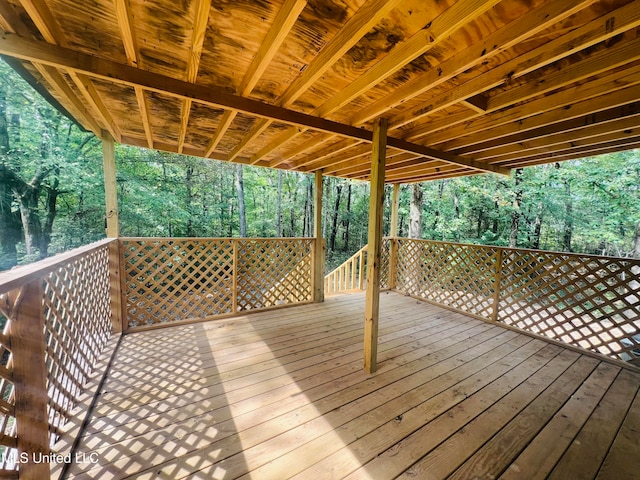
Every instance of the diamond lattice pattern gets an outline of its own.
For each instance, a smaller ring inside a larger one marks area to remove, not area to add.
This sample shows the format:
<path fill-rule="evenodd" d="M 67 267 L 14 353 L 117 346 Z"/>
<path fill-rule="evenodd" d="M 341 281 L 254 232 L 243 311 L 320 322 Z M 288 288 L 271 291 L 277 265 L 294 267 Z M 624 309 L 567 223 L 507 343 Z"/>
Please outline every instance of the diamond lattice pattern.
<path fill-rule="evenodd" d="M 192 318 L 199 318 L 233 312 L 233 267 L 234 241 L 230 239 L 157 239 L 123 240 L 123 249 L 126 285 L 126 309 L 129 327 L 167 323 Z"/>
<path fill-rule="evenodd" d="M 500 321 L 578 346 L 626 360 L 633 360 L 640 356 L 640 261 L 636 260 L 544 252 L 505 250 L 503 258 L 500 305 L 498 317 Z"/>
<path fill-rule="evenodd" d="M 14 412 L 15 399 L 14 394 L 14 385 L 11 380 L 13 375 L 13 363 L 10 336 L 14 307 L 18 291 L 0 294 L 0 349 L 0 470 L 17 470 L 17 465 L 9 460 L 17 454 L 16 426 Z"/>
<path fill-rule="evenodd" d="M 45 324 L 47 383 L 49 402 L 49 421 L 54 433 L 66 422 L 92 371 L 111 333 L 111 316 L 108 245 L 74 259 L 43 278 L 43 309 Z M 52 435 L 52 444 L 57 436 Z"/>
<path fill-rule="evenodd" d="M 313 243 L 313 239 L 248 239 L 239 241 L 238 250 L 238 262 L 237 299 L 238 310 L 249 310 L 308 301 L 312 300 L 311 264 Z"/>
<path fill-rule="evenodd" d="M 494 301 L 496 261 L 498 249 L 494 248 L 408 239 L 399 239 L 396 284 L 396 288 L 408 294 L 489 319 L 491 314 Z"/>

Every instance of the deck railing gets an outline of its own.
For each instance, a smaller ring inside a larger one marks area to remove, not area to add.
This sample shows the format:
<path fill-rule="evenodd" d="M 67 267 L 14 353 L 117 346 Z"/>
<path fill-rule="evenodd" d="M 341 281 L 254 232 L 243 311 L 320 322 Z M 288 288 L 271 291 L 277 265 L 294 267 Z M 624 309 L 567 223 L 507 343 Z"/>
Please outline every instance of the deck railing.
<path fill-rule="evenodd" d="M 308 238 L 239 239 L 221 238 L 122 238 L 120 242 L 123 268 L 122 285 L 125 330 L 132 331 L 208 318 L 218 318 L 243 312 L 311 302 L 313 291 L 313 259 L 314 239 Z"/>
<path fill-rule="evenodd" d="M 398 239 L 396 267 L 394 282 L 397 290 L 446 307 L 487 320 L 499 322 L 619 359 L 636 363 L 640 360 L 640 260 L 544 251 L 470 245 L 408 239 Z"/>
<path fill-rule="evenodd" d="M 389 288 L 462 313 L 489 321 L 499 322 L 612 357 L 640 365 L 640 260 L 587 255 L 397 238 L 384 239 L 382 255 L 382 275 L 381 288 Z M 325 289 L 328 294 L 364 288 L 366 281 L 366 246 L 325 277 Z"/>
<path fill-rule="evenodd" d="M 49 478 L 49 463 L 37 463 L 40 454 L 46 455 L 69 419 L 110 337 L 117 320 L 112 313 L 114 309 L 111 292 L 117 272 L 117 242 L 105 240 L 41 262 L 0 274 L 0 395 L 0 476 L 18 478 L 18 471 L 22 478 Z"/>
<path fill-rule="evenodd" d="M 367 244 L 344 262 L 324 277 L 324 286 L 325 294 L 328 295 L 356 290 L 364 290 L 366 285 L 367 252 L 368 246 Z M 391 240 L 384 237 L 382 245 L 381 288 L 385 289 L 389 288 L 390 252 Z"/>
<path fill-rule="evenodd" d="M 89 407 L 92 392 L 86 393 L 86 386 L 97 389 L 118 336 L 112 334 L 255 311 L 312 301 L 315 240 L 310 238 L 232 239 L 122 238 L 102 241 L 43 261 L 0 274 L 0 467 L 0 477 L 45 479 L 63 472 L 65 459 L 62 455 L 46 462 L 51 448 L 63 432 L 65 441 L 55 444 L 55 455 L 69 452 Z"/>

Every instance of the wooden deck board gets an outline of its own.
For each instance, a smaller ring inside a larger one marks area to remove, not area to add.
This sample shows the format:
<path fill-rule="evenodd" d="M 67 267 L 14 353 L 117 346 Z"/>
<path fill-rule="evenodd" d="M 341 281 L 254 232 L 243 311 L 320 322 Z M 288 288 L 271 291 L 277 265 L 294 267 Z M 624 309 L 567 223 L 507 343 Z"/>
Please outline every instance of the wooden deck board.
<path fill-rule="evenodd" d="M 184 325 L 125 336 L 77 452 L 97 452 L 99 463 L 72 464 L 68 478 L 80 479 L 153 478 L 353 479 L 510 477 L 543 478 L 549 473 L 555 478 L 623 478 L 629 472 L 637 473 L 640 374 L 555 345 L 396 294 L 382 294 L 378 372 L 370 376 L 363 371 L 363 294 L 329 298 L 327 302 L 198 324 Z M 588 451 L 589 462 L 579 462 Z"/>

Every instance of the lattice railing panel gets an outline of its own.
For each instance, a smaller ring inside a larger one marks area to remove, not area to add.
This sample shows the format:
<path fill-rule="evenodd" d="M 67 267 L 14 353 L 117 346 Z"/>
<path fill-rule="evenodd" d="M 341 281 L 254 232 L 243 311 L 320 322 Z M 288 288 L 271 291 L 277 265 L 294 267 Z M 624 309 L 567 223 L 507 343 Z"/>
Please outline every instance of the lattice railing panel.
<path fill-rule="evenodd" d="M 494 301 L 497 248 L 407 239 L 399 239 L 396 279 L 396 288 L 410 294 L 462 311 L 490 319 Z"/>
<path fill-rule="evenodd" d="M 311 267 L 313 248 L 313 239 L 243 239 L 238 242 L 237 305 L 239 311 L 264 308 L 278 305 L 293 304 L 312 300 Z"/>
<path fill-rule="evenodd" d="M 578 346 L 626 360 L 633 360 L 640 356 L 640 261 L 636 260 L 519 250 L 505 250 L 502 267 L 501 293 L 498 317 L 500 321 Z"/>
<path fill-rule="evenodd" d="M 13 355 L 11 349 L 11 324 L 14 319 L 13 314 L 16 301 L 19 290 L 5 293 L 0 295 L 0 340 L 0 470 L 17 470 L 17 464 L 13 459 L 17 459 L 17 449 L 14 384 L 12 380 L 13 374 Z"/>
<path fill-rule="evenodd" d="M 383 238 L 381 245 L 381 256 L 380 279 L 380 288 L 385 289 L 389 288 L 389 279 L 390 257 L 390 238 Z"/>
<path fill-rule="evenodd" d="M 126 308 L 129 327 L 162 324 L 193 318 L 200 318 L 233 312 L 233 289 L 234 239 L 123 239 L 122 243 L 123 247 Z"/>
<path fill-rule="evenodd" d="M 66 422 L 92 371 L 111 333 L 111 314 L 108 245 L 72 260 L 49 274 L 43 280 L 43 310 L 45 325 L 47 384 L 49 403 L 49 420 L 53 434 Z M 55 438 L 52 434 L 52 443 Z"/>

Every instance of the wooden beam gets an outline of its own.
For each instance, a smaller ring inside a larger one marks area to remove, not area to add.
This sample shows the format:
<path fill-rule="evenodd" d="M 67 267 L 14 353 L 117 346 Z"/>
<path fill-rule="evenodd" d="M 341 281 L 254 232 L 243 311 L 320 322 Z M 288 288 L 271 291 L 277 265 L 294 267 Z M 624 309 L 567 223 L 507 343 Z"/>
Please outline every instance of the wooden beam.
<path fill-rule="evenodd" d="M 367 283 L 365 299 L 365 326 L 364 349 L 364 368 L 369 373 L 374 373 L 377 368 L 377 354 L 379 311 L 379 304 L 382 233 L 385 171 L 387 119 L 378 119 L 374 126 L 374 140 L 372 144 L 371 161 L 371 172 L 369 214 L 368 241 Z"/>
<path fill-rule="evenodd" d="M 323 176 L 321 171 L 317 171 L 314 177 L 314 233 L 315 243 L 314 247 L 313 296 L 313 301 L 318 303 L 324 301 L 324 267 L 325 263 L 324 246 L 324 240 L 322 236 L 322 208 L 323 186 Z"/>
<path fill-rule="evenodd" d="M 388 284 L 388 289 L 396 289 L 397 269 L 398 247 L 398 219 L 400 183 L 394 183 L 393 186 L 391 206 L 390 232 L 389 261 Z"/>
<path fill-rule="evenodd" d="M 21 38 L 10 34 L 0 38 L 0 53 L 30 61 L 34 61 L 79 72 L 94 77 L 130 86 L 140 86 L 146 89 L 178 98 L 189 98 L 197 102 L 216 108 L 233 109 L 256 116 L 330 133 L 340 136 L 372 142 L 372 132 L 364 129 L 336 122 L 228 93 L 223 88 L 193 84 L 172 78 L 95 57 L 61 47 Z M 482 164 L 466 158 L 397 139 L 389 138 L 389 145 L 402 150 L 460 165 L 481 171 L 486 171 L 508 175 L 508 169 Z"/>
<path fill-rule="evenodd" d="M 399 204 L 399 200 L 400 184 L 396 182 L 393 186 L 391 208 L 390 230 L 389 237 L 397 237 L 398 235 Z"/>
<path fill-rule="evenodd" d="M 16 432 L 19 454 L 26 454 L 27 462 L 20 462 L 20 479 L 42 480 L 50 478 L 50 465 L 46 462 L 36 463 L 37 454 L 47 455 L 49 451 L 49 437 L 47 407 L 48 401 L 46 381 L 47 375 L 45 360 L 46 342 L 45 344 L 42 281 L 38 279 L 24 286 L 13 300 L 15 313 L 11 323 L 11 349 L 13 353 L 13 382 L 15 386 L 15 404 Z"/>
<path fill-rule="evenodd" d="M 114 140 L 105 132 L 102 139 L 103 149 L 103 165 L 105 193 L 106 219 L 106 234 L 108 238 L 117 238 L 119 234 L 118 207 L 117 194 L 116 168 L 115 161 L 115 149 Z"/>

